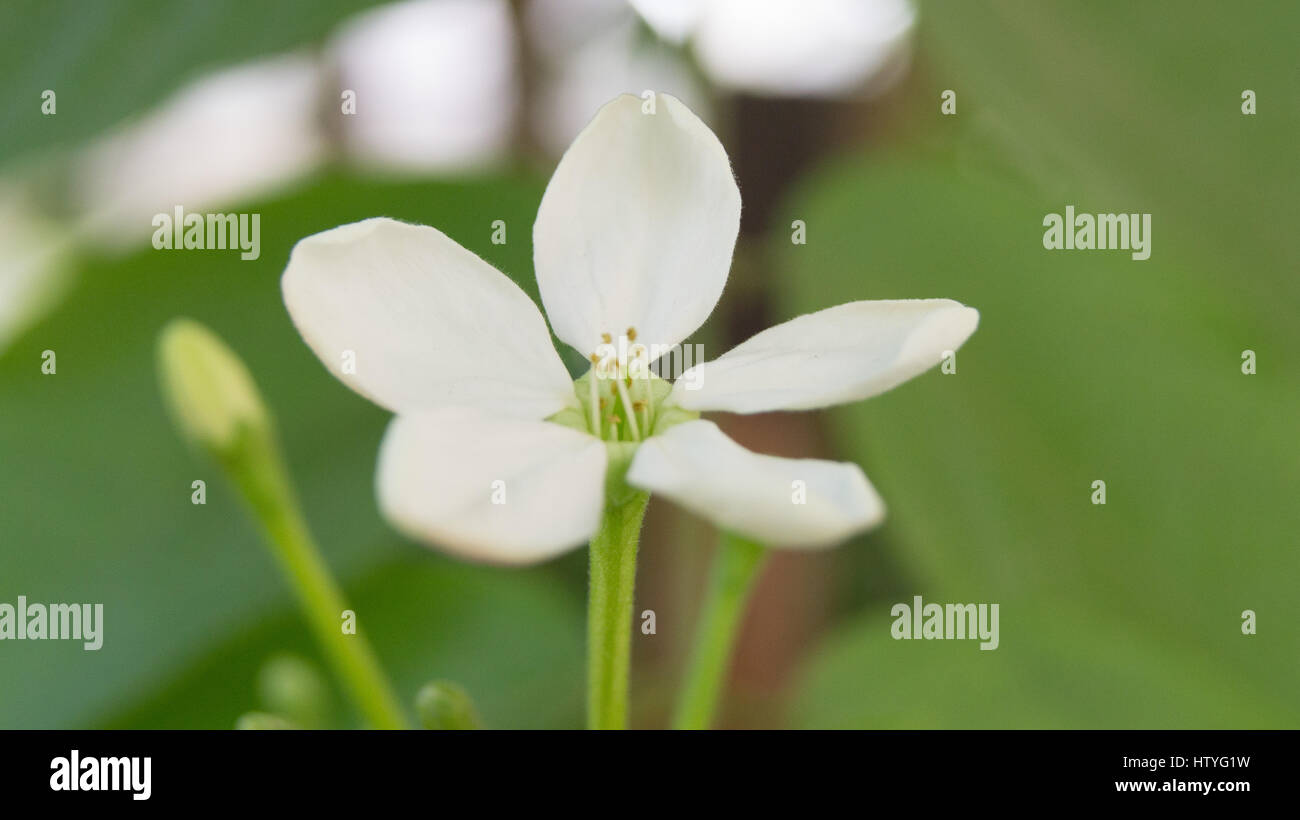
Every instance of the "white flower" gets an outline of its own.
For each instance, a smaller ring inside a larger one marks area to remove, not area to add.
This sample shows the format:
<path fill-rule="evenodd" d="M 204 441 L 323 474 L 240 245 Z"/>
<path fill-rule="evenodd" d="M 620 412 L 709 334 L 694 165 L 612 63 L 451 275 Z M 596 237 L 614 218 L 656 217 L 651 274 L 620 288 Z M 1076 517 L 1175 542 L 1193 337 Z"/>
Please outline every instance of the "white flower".
<path fill-rule="evenodd" d="M 634 487 L 663 495 L 726 528 L 774 547 L 824 547 L 881 521 L 884 505 L 857 465 L 756 455 L 733 442 L 697 412 L 719 410 L 746 413 L 821 407 L 876 395 L 935 365 L 974 331 L 979 314 L 951 300 L 856 302 L 805 315 L 766 330 L 731 351 L 684 374 L 673 387 L 658 378 L 596 378 L 612 369 L 597 353 L 614 339 L 633 343 L 634 365 L 685 339 L 703 323 L 723 292 L 739 225 L 740 198 L 726 154 L 714 134 L 676 98 L 659 94 L 652 113 L 643 113 L 643 99 L 626 94 L 605 105 L 564 155 L 543 197 L 534 229 L 534 258 L 540 292 L 556 336 L 582 353 L 602 360 L 576 383 L 570 380 L 534 303 L 508 278 L 435 229 L 378 218 L 336 228 L 304 239 L 295 247 L 282 281 L 285 302 L 301 335 L 335 375 L 361 394 L 397 413 L 381 446 L 376 484 L 382 511 L 401 531 L 463 557 L 502 563 L 540 561 L 587 541 L 599 525 L 610 471 Z"/>

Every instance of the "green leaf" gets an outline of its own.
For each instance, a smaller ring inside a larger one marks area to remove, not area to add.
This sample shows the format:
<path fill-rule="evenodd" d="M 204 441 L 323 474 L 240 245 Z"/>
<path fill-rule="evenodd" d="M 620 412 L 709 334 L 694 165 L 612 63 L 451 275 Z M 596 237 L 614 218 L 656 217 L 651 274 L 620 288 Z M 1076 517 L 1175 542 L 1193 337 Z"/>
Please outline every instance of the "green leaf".
<path fill-rule="evenodd" d="M 888 395 L 830 413 L 841 453 L 863 464 L 889 504 L 892 517 L 880 537 L 927 599 L 948 602 L 999 602 L 1007 614 L 1003 626 L 1053 620 L 1062 606 L 1127 624 L 1136 640 L 1193 658 L 1260 694 L 1275 719 L 1295 724 L 1300 713 L 1289 693 L 1300 670 L 1300 633 L 1288 627 L 1300 617 L 1288 579 L 1300 572 L 1292 535 L 1300 524 L 1300 449 L 1291 446 L 1300 391 L 1286 375 L 1287 351 L 1299 341 L 1294 326 L 1272 323 L 1240 301 L 1235 278 L 1213 276 L 1168 245 L 1142 263 L 1121 252 L 1051 252 L 1041 246 L 1041 219 L 1061 201 L 1017 191 L 998 179 L 954 172 L 944 158 L 891 158 L 833 168 L 791 209 L 823 239 L 782 250 L 792 310 L 800 312 L 858 298 L 952 297 L 981 309 L 981 327 L 958 355 L 957 375 L 932 372 Z M 1057 635 L 1064 649 L 1096 642 L 1086 619 Z M 1240 613 L 1251 608 L 1274 625 L 1254 637 L 1240 634 Z M 1240 352 L 1249 346 L 1273 364 L 1253 377 L 1241 374 Z M 875 674 L 888 677 L 902 650 L 886 644 Z M 1108 504 L 1092 505 L 1092 481 L 1106 480 Z M 1166 683 L 1193 689 L 1203 682 L 1193 675 Z M 1105 202 L 1080 200 L 1080 209 L 1107 210 Z M 1187 714 L 1189 725 L 1204 725 L 1209 715 Z"/>

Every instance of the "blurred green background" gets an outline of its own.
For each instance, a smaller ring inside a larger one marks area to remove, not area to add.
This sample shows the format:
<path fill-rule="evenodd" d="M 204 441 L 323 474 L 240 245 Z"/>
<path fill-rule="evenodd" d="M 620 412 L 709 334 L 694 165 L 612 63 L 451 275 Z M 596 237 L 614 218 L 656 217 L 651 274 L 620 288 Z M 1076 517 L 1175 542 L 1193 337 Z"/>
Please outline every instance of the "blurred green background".
<path fill-rule="evenodd" d="M 676 61 L 734 162 L 747 210 L 731 282 L 701 340 L 713 356 L 770 323 L 852 299 L 950 297 L 979 308 L 982 319 L 951 377 L 934 372 L 870 402 L 819 414 L 717 419 L 736 438 L 764 451 L 858 461 L 890 506 L 888 524 L 827 554 L 782 556 L 768 567 L 741 639 L 722 725 L 741 727 L 1300 727 L 1300 549 L 1300 456 L 1295 427 L 1300 407 L 1300 253 L 1294 240 L 1300 99 L 1295 51 L 1300 14 L 1293 2 L 923 2 L 909 34 L 905 73 L 865 94 L 776 95 L 726 87 L 691 50 L 664 41 L 618 2 L 641 52 Z M 387 415 L 333 380 L 294 332 L 279 296 L 279 273 L 299 237 L 375 214 L 438 226 L 533 293 L 530 227 L 556 156 L 529 125 L 550 99 L 535 17 L 564 3 L 512 4 L 518 112 L 499 157 L 464 169 L 378 174 L 338 151 L 293 180 L 221 207 L 263 215 L 260 260 L 221 251 L 155 252 L 144 240 L 120 250 L 97 240 L 76 194 L 78 151 L 213 69 L 294 49 L 320 49 L 361 5 L 338 2 L 6 3 L 0 14 L 0 181 L 28 190 L 24 214 L 56 235 L 67 288 L 0 349 L 0 601 L 103 602 L 105 648 L 87 653 L 75 642 L 0 642 L 0 727 L 228 727 L 258 703 L 258 670 L 280 652 L 318 657 L 273 562 L 217 468 L 182 446 L 164 415 L 152 362 L 156 333 L 171 316 L 189 315 L 213 327 L 248 363 L 278 418 L 290 466 L 323 549 L 404 698 L 435 677 L 463 683 L 491 727 L 567 727 L 581 725 L 586 556 L 581 551 L 532 570 L 463 565 L 401 539 L 377 516 L 373 466 Z M 637 608 L 657 610 L 658 634 L 634 637 L 634 724 L 661 726 L 677 682 L 713 538 L 706 527 L 654 502 L 642 548 Z M 1042 217 L 1069 204 L 1081 211 L 1152 213 L 1152 257 L 1043 250 Z M 967 641 L 893 641 L 889 607 L 916 594 L 931 602 L 998 602 L 1002 645 L 990 653 Z M 58 89 L 58 115 L 39 114 L 44 88 Z M 330 725 L 356 722 L 336 693 Z M 58 375 L 41 374 L 41 351 L 57 351 Z M 207 505 L 189 503 L 193 480 L 207 480 Z M 957 92 L 957 114 L 940 114 L 942 90 Z M 1241 634 L 1244 609 L 1258 613 L 1258 635 Z M 622 92 L 662 86 L 633 72 Z M 807 223 L 807 245 L 790 243 L 791 221 Z M 510 226 L 506 245 L 489 242 L 495 219 Z M 1257 93 L 1258 114 L 1241 114 L 1242 90 Z M 1090 503 L 1095 479 L 1107 481 L 1107 505 Z M 1258 355 L 1256 375 L 1240 372 L 1244 349 Z M 333 84 L 321 120 L 338 119 Z"/>

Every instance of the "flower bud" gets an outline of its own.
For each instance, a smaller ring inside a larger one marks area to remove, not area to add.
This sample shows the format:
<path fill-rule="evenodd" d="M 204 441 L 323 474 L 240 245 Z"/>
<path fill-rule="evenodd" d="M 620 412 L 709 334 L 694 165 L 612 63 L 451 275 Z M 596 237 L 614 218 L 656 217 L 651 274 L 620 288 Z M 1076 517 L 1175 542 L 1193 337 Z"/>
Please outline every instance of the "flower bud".
<path fill-rule="evenodd" d="M 194 320 L 173 319 L 161 332 L 158 343 L 158 364 L 163 394 L 175 422 L 187 439 L 219 453 L 227 451 L 232 447 L 241 428 L 268 435 L 271 425 L 269 415 L 248 369 L 232 350 L 213 332 Z"/>
<path fill-rule="evenodd" d="M 296 655 L 282 654 L 269 659 L 263 666 L 258 675 L 257 686 L 260 700 L 270 713 L 284 716 L 296 724 L 310 728 L 316 728 L 326 723 L 330 708 L 330 695 L 327 683 L 314 665 L 305 659 Z"/>
<path fill-rule="evenodd" d="M 480 728 L 480 723 L 473 703 L 467 692 L 457 684 L 442 680 L 429 683 L 422 688 L 416 697 L 416 706 L 421 724 L 426 729 L 468 730 Z"/>

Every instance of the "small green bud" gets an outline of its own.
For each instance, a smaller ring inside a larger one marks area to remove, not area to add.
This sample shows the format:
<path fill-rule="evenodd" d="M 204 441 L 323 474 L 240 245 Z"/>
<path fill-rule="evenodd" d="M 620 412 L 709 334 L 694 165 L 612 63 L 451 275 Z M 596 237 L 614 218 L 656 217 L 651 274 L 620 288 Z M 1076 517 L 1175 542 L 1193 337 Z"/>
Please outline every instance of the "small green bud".
<path fill-rule="evenodd" d="M 236 730 L 293 730 L 299 728 L 289 721 L 279 716 L 262 712 L 250 712 L 242 715 L 237 719 L 235 726 Z"/>
<path fill-rule="evenodd" d="M 272 658 L 265 663 L 258 675 L 257 688 L 262 705 L 271 713 L 286 716 L 299 725 L 316 727 L 324 724 L 329 711 L 330 699 L 328 686 L 320 673 L 312 663 L 296 655 L 282 654 Z"/>
<path fill-rule="evenodd" d="M 161 332 L 158 343 L 158 364 L 163 394 L 175 422 L 186 438 L 206 448 L 222 453 L 232 448 L 242 427 L 268 435 L 271 427 L 270 417 L 248 369 L 233 351 L 216 334 L 192 319 L 173 319 Z"/>
<path fill-rule="evenodd" d="M 417 695 L 416 708 L 421 724 L 425 729 L 438 730 L 468 730 L 480 728 L 480 722 L 470 696 L 461 686 L 448 681 L 433 681 L 422 688 Z"/>

